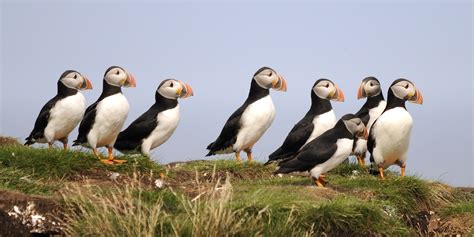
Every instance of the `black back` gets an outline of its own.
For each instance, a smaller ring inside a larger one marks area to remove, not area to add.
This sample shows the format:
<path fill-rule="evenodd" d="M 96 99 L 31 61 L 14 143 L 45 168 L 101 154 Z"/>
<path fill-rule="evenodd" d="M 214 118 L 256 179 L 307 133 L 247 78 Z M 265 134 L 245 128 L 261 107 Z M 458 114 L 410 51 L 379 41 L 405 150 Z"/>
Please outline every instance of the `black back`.
<path fill-rule="evenodd" d="M 210 152 L 205 156 L 215 155 L 215 152 L 225 149 L 233 145 L 236 141 L 238 132 L 241 126 L 241 117 L 246 108 L 251 104 L 260 99 L 268 95 L 269 95 L 269 89 L 262 88 L 254 79 L 252 79 L 249 94 L 243 105 L 238 108 L 230 117 L 225 124 L 220 134 L 216 140 L 208 145 L 207 148 Z M 264 67 L 255 72 L 254 76 L 263 70 L 269 67 Z"/>
<path fill-rule="evenodd" d="M 156 92 L 155 94 L 155 103 L 144 113 L 133 122 L 123 131 L 119 134 L 114 146 L 117 149 L 121 151 L 135 151 L 141 149 L 142 140 L 148 137 L 160 122 L 157 119 L 158 114 L 164 111 L 175 108 L 178 104 L 177 99 L 169 99 Z M 161 83 L 159 87 L 161 87 Z"/>
<path fill-rule="evenodd" d="M 26 141 L 25 145 L 30 145 L 35 143 L 35 140 L 40 139 L 44 137 L 44 130 L 47 126 L 50 118 L 50 113 L 51 109 L 55 106 L 57 102 L 69 96 L 74 95 L 79 92 L 75 89 L 72 89 L 66 86 L 58 79 L 57 86 L 57 95 L 48 101 L 42 108 L 35 122 L 34 127 L 29 136 L 25 139 Z M 60 79 L 72 72 L 77 72 L 73 70 L 66 70 L 60 77 Z"/>
<path fill-rule="evenodd" d="M 340 119 L 333 128 L 327 131 L 307 144 L 298 152 L 293 156 L 279 163 L 279 169 L 273 173 L 288 173 L 296 171 L 307 171 L 319 164 L 323 163 L 328 160 L 334 155 L 338 148 L 337 145 L 337 140 L 343 138 L 353 139 L 354 135 L 348 131 L 343 121 L 344 120 L 355 118 L 356 116 L 352 114 L 347 114 Z"/>
<path fill-rule="evenodd" d="M 87 143 L 87 135 L 92 128 L 95 121 L 97 109 L 97 105 L 105 98 L 109 96 L 114 95 L 118 93 L 122 93 L 121 87 L 114 86 L 107 83 L 105 79 L 103 81 L 103 90 L 100 96 L 97 101 L 92 104 L 86 109 L 84 117 L 80 124 L 79 129 L 79 133 L 77 139 L 74 141 L 73 146 L 79 145 Z"/>
<path fill-rule="evenodd" d="M 292 129 L 289 133 L 281 146 L 269 156 L 269 161 L 265 164 L 269 164 L 273 161 L 287 158 L 295 154 L 304 144 L 308 139 L 313 131 L 314 127 L 313 121 L 314 117 L 332 110 L 331 102 L 327 99 L 323 99 L 316 95 L 313 90 L 314 86 L 324 79 L 320 79 L 316 81 L 311 89 L 311 106 L 309 110 L 306 114 Z"/>

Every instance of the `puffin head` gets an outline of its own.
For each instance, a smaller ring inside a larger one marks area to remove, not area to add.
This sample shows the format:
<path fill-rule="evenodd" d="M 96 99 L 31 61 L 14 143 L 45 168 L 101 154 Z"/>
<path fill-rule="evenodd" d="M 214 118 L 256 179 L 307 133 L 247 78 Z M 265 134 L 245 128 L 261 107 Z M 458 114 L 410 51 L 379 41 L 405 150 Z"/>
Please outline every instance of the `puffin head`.
<path fill-rule="evenodd" d="M 412 103 L 421 104 L 423 103 L 423 97 L 421 93 L 415 86 L 413 83 L 406 79 L 401 78 L 396 80 L 395 80 L 390 87 L 390 89 L 395 97 L 399 98 L 399 99 L 412 102 Z"/>
<path fill-rule="evenodd" d="M 374 77 L 367 77 L 362 80 L 362 81 L 358 89 L 357 98 L 358 99 L 360 99 L 368 97 L 373 97 L 378 95 L 381 93 L 381 89 L 380 82 Z"/>
<path fill-rule="evenodd" d="M 64 72 L 63 72 L 59 79 L 59 82 L 63 84 L 65 86 L 72 89 L 83 90 L 92 89 L 92 85 L 90 81 L 87 78 L 87 77 L 76 71 L 72 70 L 68 70 Z"/>
<path fill-rule="evenodd" d="M 158 87 L 156 93 L 157 93 L 166 98 L 171 99 L 186 98 L 192 96 L 193 96 L 193 91 L 190 85 L 179 80 L 173 79 L 167 79 L 163 81 L 162 81 Z"/>
<path fill-rule="evenodd" d="M 342 102 L 344 101 L 344 95 L 341 89 L 334 83 L 331 80 L 322 78 L 316 81 L 312 89 L 312 92 L 319 97 L 323 99 L 332 100 Z"/>
<path fill-rule="evenodd" d="M 345 114 L 341 119 L 348 131 L 353 135 L 359 138 L 361 138 L 367 140 L 368 138 L 368 133 L 366 127 L 360 118 L 359 118 L 353 114 Z"/>
<path fill-rule="evenodd" d="M 104 79 L 107 84 L 118 87 L 123 87 L 121 86 L 130 87 L 136 87 L 136 83 L 135 79 L 132 74 L 128 72 L 124 69 L 122 67 L 116 66 L 110 66 L 106 71 L 104 75 Z"/>
<path fill-rule="evenodd" d="M 253 78 L 259 86 L 265 89 L 268 89 L 273 88 L 274 90 L 281 91 L 286 91 L 287 89 L 286 81 L 285 80 L 282 76 L 278 74 L 272 69 L 268 67 L 262 67 L 254 74 Z"/>

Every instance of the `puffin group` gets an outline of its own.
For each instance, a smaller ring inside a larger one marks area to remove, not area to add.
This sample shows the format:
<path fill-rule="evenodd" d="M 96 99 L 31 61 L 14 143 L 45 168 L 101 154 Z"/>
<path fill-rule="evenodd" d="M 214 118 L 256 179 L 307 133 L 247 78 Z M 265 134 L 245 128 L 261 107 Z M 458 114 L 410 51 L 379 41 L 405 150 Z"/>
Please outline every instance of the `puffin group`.
<path fill-rule="evenodd" d="M 357 91 L 357 99 L 367 98 L 365 104 L 354 114 L 345 114 L 338 121 L 330 101 L 343 102 L 345 98 L 342 90 L 333 81 L 324 78 L 317 80 L 311 88 L 311 106 L 303 118 L 296 123 L 278 148 L 268 156 L 268 160 L 265 164 L 277 163 L 275 174 L 308 171 L 316 186 L 324 186 L 326 173 L 338 166 L 351 155 L 355 155 L 359 164 L 365 168 L 365 154 L 369 151 L 371 165 L 379 176 L 384 180 L 384 170 L 394 164 L 400 166 L 402 178 L 405 174 L 405 169 L 412 125 L 412 118 L 405 106 L 406 101 L 422 104 L 423 100 L 422 94 L 411 81 L 401 78 L 394 81 L 387 90 L 387 100 L 384 99 L 380 82 L 374 76 L 363 79 Z M 128 116 L 129 102 L 122 92 L 122 87 L 136 87 L 135 77 L 123 68 L 118 66 L 111 66 L 104 72 L 102 93 L 96 101 L 86 108 L 86 100 L 80 91 L 92 89 L 92 84 L 86 76 L 74 70 L 68 70 L 62 73 L 57 83 L 57 94 L 43 106 L 37 118 L 32 131 L 26 139 L 25 145 L 31 145 L 35 143 L 47 143 L 51 149 L 55 141 L 62 141 L 64 149 L 68 149 L 68 136 L 79 123 L 78 135 L 72 145 L 91 148 L 94 155 L 106 164 L 119 164 L 127 161 L 114 158 L 113 148 L 123 153 L 139 153 L 150 157 L 150 151 L 167 141 L 177 128 L 180 116 L 178 99 L 193 96 L 193 90 L 190 85 L 180 80 L 166 79 L 159 84 L 155 92 L 155 103 L 146 111 L 122 131 L 123 126 Z M 230 115 L 216 139 L 207 146 L 207 156 L 234 153 L 237 161 L 241 162 L 240 152 L 244 151 L 249 162 L 253 161 L 252 150 L 254 146 L 271 125 L 275 117 L 275 107 L 270 96 L 270 89 L 286 92 L 287 88 L 286 80 L 271 67 L 262 67 L 253 75 L 248 96 L 242 105 Z M 100 147 L 106 147 L 109 155 L 104 159 L 96 149 Z"/>

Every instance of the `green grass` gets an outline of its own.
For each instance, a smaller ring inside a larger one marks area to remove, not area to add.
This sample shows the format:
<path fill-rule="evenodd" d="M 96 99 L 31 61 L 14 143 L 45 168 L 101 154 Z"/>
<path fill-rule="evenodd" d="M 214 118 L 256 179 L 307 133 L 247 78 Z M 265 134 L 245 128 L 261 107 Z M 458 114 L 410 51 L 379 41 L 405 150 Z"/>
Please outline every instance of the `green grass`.
<path fill-rule="evenodd" d="M 455 203 L 449 206 L 442 209 L 441 210 L 441 215 L 444 217 L 452 216 L 456 216 L 466 214 L 473 214 L 474 212 L 474 199 L 471 199 L 471 200 Z"/>
<path fill-rule="evenodd" d="M 129 162 L 122 165 L 103 165 L 92 154 L 76 151 L 64 151 L 57 149 L 36 149 L 12 145 L 0 147 L 0 189 L 14 190 L 29 195 L 45 195 L 62 202 L 66 208 L 63 213 L 67 216 L 66 234 L 74 235 L 179 236 L 240 236 L 323 236 L 410 236 L 420 232 L 416 228 L 408 225 L 406 219 L 422 211 L 433 210 L 445 217 L 454 217 L 458 215 L 472 215 L 474 211 L 473 195 L 436 183 L 428 182 L 412 175 L 401 179 L 398 173 L 387 172 L 384 182 L 354 164 L 343 164 L 327 174 L 328 188 L 316 188 L 311 179 L 306 174 L 296 174 L 273 176 L 275 165 L 264 166 L 260 163 L 237 163 L 234 159 L 224 160 L 194 161 L 185 163 L 172 168 L 162 166 L 142 156 L 124 156 Z M 165 173 L 166 188 L 157 189 L 153 183 L 160 173 Z M 112 183 L 105 174 L 111 172 L 120 172 L 122 179 Z"/>
<path fill-rule="evenodd" d="M 65 181 L 86 176 L 100 176 L 103 178 L 110 172 L 116 172 L 130 174 L 136 171 L 143 172 L 151 172 L 158 174 L 165 171 L 163 167 L 150 160 L 146 157 L 140 156 L 133 157 L 125 156 L 120 158 L 128 160 L 127 163 L 119 165 L 107 165 L 103 164 L 94 156 L 88 153 L 73 151 L 64 151 L 60 149 L 37 149 L 21 146 L 10 145 L 0 147 L 0 188 L 15 190 L 28 194 L 38 194 L 51 195 L 61 187 Z"/>

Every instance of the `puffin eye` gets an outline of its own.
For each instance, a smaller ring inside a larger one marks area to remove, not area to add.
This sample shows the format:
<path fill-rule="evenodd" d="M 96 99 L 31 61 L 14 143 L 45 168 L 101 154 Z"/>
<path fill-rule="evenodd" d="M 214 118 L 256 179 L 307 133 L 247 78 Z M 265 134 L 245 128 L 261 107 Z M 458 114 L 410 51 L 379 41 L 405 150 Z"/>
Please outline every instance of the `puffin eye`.
<path fill-rule="evenodd" d="M 374 85 L 371 81 L 370 84 L 371 87 L 374 86 Z"/>
<path fill-rule="evenodd" d="M 74 74 L 74 77 L 72 78 L 77 79 L 77 74 Z"/>
<path fill-rule="evenodd" d="M 173 82 L 170 82 L 170 87 L 173 87 L 174 86 Z"/>
<path fill-rule="evenodd" d="M 409 88 L 409 84 L 406 84 L 405 87 L 405 89 L 408 89 Z"/>
<path fill-rule="evenodd" d="M 116 75 L 119 75 L 120 74 L 120 70 L 117 70 Z"/>
<path fill-rule="evenodd" d="M 273 76 L 272 75 L 272 71 L 270 71 L 269 77 Z"/>
<path fill-rule="evenodd" d="M 325 86 L 327 89 L 329 87 L 329 83 L 328 82 Z"/>

